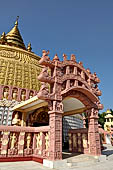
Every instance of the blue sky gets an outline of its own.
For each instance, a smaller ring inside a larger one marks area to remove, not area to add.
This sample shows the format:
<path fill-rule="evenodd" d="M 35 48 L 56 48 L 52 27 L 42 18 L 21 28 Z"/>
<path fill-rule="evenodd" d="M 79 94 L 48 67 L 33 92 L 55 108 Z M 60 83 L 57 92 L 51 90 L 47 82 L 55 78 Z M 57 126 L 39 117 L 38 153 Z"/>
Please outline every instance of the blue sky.
<path fill-rule="evenodd" d="M 91 72 L 96 72 L 101 81 L 99 87 L 102 91 L 101 101 L 104 105 L 104 112 L 108 108 L 113 109 L 113 0 L 22 0 L 13 0 L 9 1 L 5 0 L 0 2 L 0 24 L 0 35 L 3 31 L 7 33 L 13 26 L 17 15 L 20 15 L 19 22 L 19 28 L 24 40 L 26 45 L 31 42 L 33 50 L 36 54 L 41 55 L 42 49 L 50 50 L 50 54 L 51 58 L 57 53 L 62 60 L 62 54 L 65 53 L 69 56 L 73 53 L 76 55 L 77 61 L 82 61 L 85 68 L 90 68 Z"/>

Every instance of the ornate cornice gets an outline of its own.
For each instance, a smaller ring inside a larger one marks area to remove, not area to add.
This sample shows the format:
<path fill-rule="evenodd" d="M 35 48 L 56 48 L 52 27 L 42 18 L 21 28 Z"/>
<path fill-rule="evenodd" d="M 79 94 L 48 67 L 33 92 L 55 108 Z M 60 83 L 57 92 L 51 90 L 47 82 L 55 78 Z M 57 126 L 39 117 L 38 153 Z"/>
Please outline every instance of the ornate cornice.
<path fill-rule="evenodd" d="M 0 45 L 0 57 L 3 58 L 12 59 L 16 61 L 19 61 L 25 63 L 33 64 L 37 66 L 39 66 L 39 62 L 38 62 L 40 58 L 40 57 L 35 54 L 31 52 L 29 52 L 25 50 L 19 48 L 6 45 Z"/>

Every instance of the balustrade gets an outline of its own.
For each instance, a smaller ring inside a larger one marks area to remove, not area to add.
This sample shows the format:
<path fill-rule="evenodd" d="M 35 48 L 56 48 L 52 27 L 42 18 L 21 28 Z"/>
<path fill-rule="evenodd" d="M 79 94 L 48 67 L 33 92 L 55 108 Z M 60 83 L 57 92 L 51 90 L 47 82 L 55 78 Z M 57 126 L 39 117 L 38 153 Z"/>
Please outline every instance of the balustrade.
<path fill-rule="evenodd" d="M 48 158 L 49 156 L 49 141 L 50 135 L 49 130 L 49 126 L 39 127 L 27 127 L 9 126 L 0 126 L 0 158 L 17 157 L 32 157 L 30 156 L 41 158 Z"/>
<path fill-rule="evenodd" d="M 88 131 L 85 127 L 84 129 L 73 129 L 69 130 L 69 151 L 72 152 L 77 152 L 84 153 L 88 154 L 89 150 L 88 139 Z"/>

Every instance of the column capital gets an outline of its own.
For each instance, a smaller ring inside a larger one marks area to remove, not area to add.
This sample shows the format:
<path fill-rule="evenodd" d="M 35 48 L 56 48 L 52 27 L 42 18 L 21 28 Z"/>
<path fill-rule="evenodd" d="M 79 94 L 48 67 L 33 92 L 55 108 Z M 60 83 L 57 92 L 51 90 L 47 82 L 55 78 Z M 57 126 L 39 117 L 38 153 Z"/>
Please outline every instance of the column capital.
<path fill-rule="evenodd" d="M 87 113 L 88 118 L 93 119 L 98 119 L 98 114 L 99 110 L 96 108 L 91 108 L 86 110 L 86 115 Z"/>

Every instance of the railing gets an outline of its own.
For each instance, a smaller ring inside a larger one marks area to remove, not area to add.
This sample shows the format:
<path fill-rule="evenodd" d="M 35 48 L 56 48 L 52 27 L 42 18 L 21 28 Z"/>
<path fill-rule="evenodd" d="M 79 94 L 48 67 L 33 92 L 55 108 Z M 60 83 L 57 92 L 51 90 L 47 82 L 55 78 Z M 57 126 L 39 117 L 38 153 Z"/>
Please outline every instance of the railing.
<path fill-rule="evenodd" d="M 32 156 L 40 158 L 48 158 L 49 156 L 49 128 L 50 130 L 49 126 L 39 127 L 28 127 L 10 126 L 0 126 L 0 156 L 1 158 L 16 157 L 30 157 Z"/>
<path fill-rule="evenodd" d="M 89 152 L 88 136 L 88 130 L 85 128 L 81 128 L 83 129 L 73 129 L 69 130 L 69 134 L 68 132 L 69 138 L 69 151 L 72 152 L 76 152 L 76 153 L 78 152 L 88 154 Z"/>

